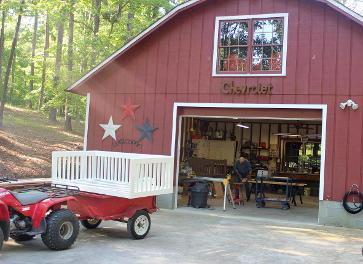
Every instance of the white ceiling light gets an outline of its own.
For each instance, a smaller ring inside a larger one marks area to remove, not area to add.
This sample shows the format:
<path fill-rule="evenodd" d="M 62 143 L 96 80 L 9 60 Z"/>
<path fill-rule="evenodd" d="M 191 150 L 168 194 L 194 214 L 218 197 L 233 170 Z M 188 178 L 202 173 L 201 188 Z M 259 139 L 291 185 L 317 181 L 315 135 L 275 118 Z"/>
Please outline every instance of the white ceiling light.
<path fill-rule="evenodd" d="M 292 134 L 290 133 L 276 133 L 272 135 L 279 136 L 288 136 Z"/>
<path fill-rule="evenodd" d="M 242 128 L 249 129 L 249 127 L 240 123 L 235 126 Z"/>

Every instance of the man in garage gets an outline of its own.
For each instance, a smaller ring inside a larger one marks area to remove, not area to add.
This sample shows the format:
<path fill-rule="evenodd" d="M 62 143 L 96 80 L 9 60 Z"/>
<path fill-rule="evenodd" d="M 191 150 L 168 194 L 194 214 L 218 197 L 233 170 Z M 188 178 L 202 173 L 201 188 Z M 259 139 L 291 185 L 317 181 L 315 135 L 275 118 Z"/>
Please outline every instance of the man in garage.
<path fill-rule="evenodd" d="M 250 195 L 250 187 L 248 181 L 250 179 L 252 167 L 250 161 L 246 159 L 247 158 L 241 156 L 236 162 L 234 168 L 235 171 L 238 177 L 237 178 L 237 182 L 242 183 L 246 186 L 245 187 L 247 201 L 249 201 Z M 241 192 L 240 188 L 238 188 L 239 192 Z"/>

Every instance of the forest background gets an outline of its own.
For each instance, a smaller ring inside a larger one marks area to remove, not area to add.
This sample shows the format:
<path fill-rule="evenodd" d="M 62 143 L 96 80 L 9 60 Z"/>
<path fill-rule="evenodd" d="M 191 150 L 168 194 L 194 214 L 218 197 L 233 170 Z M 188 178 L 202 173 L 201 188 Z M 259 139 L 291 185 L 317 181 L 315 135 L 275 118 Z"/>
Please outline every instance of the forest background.
<path fill-rule="evenodd" d="M 134 37 L 140 32 L 183 1 L 173 0 L 0 0 L 0 102 L 0 129 L 4 126 L 3 118 L 5 103 L 48 113 L 51 122 L 64 122 L 64 130 L 72 130 L 72 120 L 79 122 L 84 118 L 85 104 L 85 98 L 65 92 L 67 88 L 73 83 Z"/>

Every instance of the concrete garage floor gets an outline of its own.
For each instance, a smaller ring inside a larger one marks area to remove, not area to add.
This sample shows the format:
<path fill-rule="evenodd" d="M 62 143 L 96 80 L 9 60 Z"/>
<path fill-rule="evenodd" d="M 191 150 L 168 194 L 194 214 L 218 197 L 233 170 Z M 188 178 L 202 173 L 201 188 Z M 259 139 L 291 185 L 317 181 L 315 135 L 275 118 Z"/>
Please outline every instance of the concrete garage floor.
<path fill-rule="evenodd" d="M 104 264 L 121 263 L 221 263 L 225 264 L 238 263 L 363 263 L 362 249 L 363 243 L 363 230 L 359 230 L 322 226 L 312 223 L 293 221 L 283 221 L 270 215 L 266 217 L 248 216 L 229 211 L 194 209 L 188 208 L 173 210 L 162 210 L 152 216 L 152 228 L 147 239 L 138 241 L 130 240 L 127 236 L 125 225 L 120 223 L 110 222 L 103 223 L 98 230 L 86 230 L 82 229 L 77 242 L 70 250 L 59 252 L 49 251 L 38 238 L 33 241 L 20 244 L 10 241 L 6 243 L 0 254 L 0 263 L 13 264 L 22 264 L 26 263 L 43 264 L 106 263 Z"/>

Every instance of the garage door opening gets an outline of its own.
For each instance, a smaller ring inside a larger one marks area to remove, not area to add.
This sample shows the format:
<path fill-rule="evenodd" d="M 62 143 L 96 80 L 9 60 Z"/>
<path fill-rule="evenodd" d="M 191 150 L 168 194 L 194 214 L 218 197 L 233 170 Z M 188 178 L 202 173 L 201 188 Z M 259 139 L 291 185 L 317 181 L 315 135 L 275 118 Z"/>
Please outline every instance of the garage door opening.
<path fill-rule="evenodd" d="M 316 222 L 318 217 L 320 189 L 323 184 L 321 175 L 322 157 L 322 136 L 323 132 L 322 123 L 322 110 L 316 113 L 300 111 L 301 118 L 296 118 L 296 113 L 287 109 L 282 116 L 270 114 L 274 111 L 264 111 L 270 115 L 266 117 L 257 117 L 252 114 L 243 116 L 234 111 L 233 115 L 213 116 L 209 113 L 204 115 L 195 109 L 182 112 L 179 116 L 178 159 L 177 169 L 178 175 L 177 202 L 178 208 L 192 207 L 193 189 L 195 182 L 204 182 L 208 184 L 207 203 L 206 209 L 223 210 L 225 189 L 223 183 L 217 179 L 224 179 L 228 175 L 232 175 L 230 183 L 231 197 L 227 188 L 227 210 L 232 212 L 260 216 L 274 212 L 288 218 L 311 221 Z M 237 183 L 241 181 L 234 171 L 236 162 L 240 157 L 244 157 L 250 162 L 252 169 L 248 184 L 242 185 Z M 273 200 L 281 201 L 285 199 L 291 208 L 283 208 L 282 203 Z M 263 198 L 263 205 L 256 206 L 256 198 Z M 230 209 L 232 205 L 231 199 L 235 202 L 236 210 Z M 263 184 L 259 183 L 262 175 Z M 217 111 L 223 114 L 223 110 Z M 281 208 L 290 210 L 280 210 Z"/>

